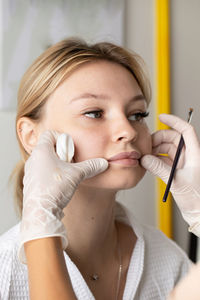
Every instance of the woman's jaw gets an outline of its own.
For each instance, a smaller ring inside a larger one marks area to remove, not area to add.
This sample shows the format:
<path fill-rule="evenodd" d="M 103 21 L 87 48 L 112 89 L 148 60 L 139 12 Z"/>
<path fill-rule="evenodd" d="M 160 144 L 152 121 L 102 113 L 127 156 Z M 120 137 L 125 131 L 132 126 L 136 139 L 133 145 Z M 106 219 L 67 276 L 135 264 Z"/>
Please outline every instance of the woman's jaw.
<path fill-rule="evenodd" d="M 114 162 L 109 162 L 108 169 L 94 177 L 82 181 L 80 185 L 83 187 L 90 188 L 95 191 L 95 189 L 99 190 L 112 191 L 118 192 L 118 191 L 135 187 L 138 184 L 145 174 L 146 170 L 140 165 L 140 160 L 125 159 Z M 131 160 L 131 162 L 128 161 Z"/>

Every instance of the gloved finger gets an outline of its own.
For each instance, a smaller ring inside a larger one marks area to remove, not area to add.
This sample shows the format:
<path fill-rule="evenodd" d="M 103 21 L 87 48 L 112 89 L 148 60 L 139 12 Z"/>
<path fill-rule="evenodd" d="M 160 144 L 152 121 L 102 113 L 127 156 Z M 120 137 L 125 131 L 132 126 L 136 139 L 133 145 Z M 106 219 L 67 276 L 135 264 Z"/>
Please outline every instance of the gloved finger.
<path fill-rule="evenodd" d="M 38 160 L 42 162 L 42 164 L 48 166 L 50 157 L 53 159 L 58 159 L 58 157 L 56 154 L 55 150 L 56 141 L 59 135 L 61 134 L 56 131 L 52 131 L 48 130 L 43 132 L 42 132 L 39 137 L 38 141 L 35 147 L 34 147 L 30 156 L 26 162 L 25 167 L 25 171 L 28 172 L 29 168 L 34 162 L 38 161 Z"/>
<path fill-rule="evenodd" d="M 175 159 L 172 159 L 168 156 L 160 155 L 156 155 L 156 157 L 160 159 L 165 163 L 171 167 L 172 167 L 174 160 Z M 183 168 L 185 160 L 184 161 L 184 157 L 180 157 L 180 158 L 177 165 L 176 169 L 180 169 Z"/>
<path fill-rule="evenodd" d="M 178 146 L 180 139 L 181 136 L 180 133 L 179 133 L 174 130 L 159 130 L 152 134 L 152 146 L 155 147 L 163 143 L 170 143 L 176 145 L 174 146 Z"/>
<path fill-rule="evenodd" d="M 95 159 L 90 159 L 82 162 L 76 163 L 73 165 L 80 170 L 80 176 L 81 180 L 96 176 L 97 174 L 101 173 L 107 169 L 108 167 L 108 161 L 102 158 L 93 158 Z"/>
<path fill-rule="evenodd" d="M 74 155 L 74 144 L 72 138 L 69 134 L 65 133 L 60 133 L 56 131 L 48 130 L 41 134 L 39 140 L 37 144 L 38 146 L 41 145 L 46 148 L 47 151 L 56 152 L 59 158 L 64 161 L 71 162 L 72 159 Z"/>
<path fill-rule="evenodd" d="M 171 167 L 173 163 L 173 159 L 172 161 L 169 156 L 160 156 L 162 155 L 156 157 L 162 160 L 162 161 Z"/>
<path fill-rule="evenodd" d="M 173 144 L 164 143 L 157 146 L 152 149 L 152 154 L 154 155 L 163 154 L 167 154 L 171 161 L 173 161 L 175 157 L 175 155 L 177 151 L 177 147 Z M 178 163 L 177 168 L 181 168 L 182 167 L 184 163 L 184 159 L 185 151 L 184 146 L 181 152 L 181 155 L 180 155 Z"/>
<path fill-rule="evenodd" d="M 56 156 L 55 151 L 55 146 L 56 140 L 59 135 L 59 133 L 55 131 L 52 131 L 49 130 L 42 132 L 39 137 L 38 141 L 36 145 L 33 149 L 32 153 L 29 158 L 26 162 L 25 167 L 25 171 L 28 175 L 29 171 L 31 174 L 31 167 L 29 170 L 29 166 L 30 166 L 35 162 L 38 160 L 42 161 L 43 165 L 48 165 L 48 156 Z M 42 152 L 41 150 L 42 147 Z"/>
<path fill-rule="evenodd" d="M 155 147 L 153 147 L 152 152 L 152 154 L 156 155 L 159 154 L 168 154 L 172 160 L 176 152 L 177 148 L 174 144 L 164 143 L 162 143 Z"/>
<path fill-rule="evenodd" d="M 145 155 L 140 159 L 141 164 L 143 167 L 154 175 L 159 177 L 166 183 L 167 183 L 171 169 L 172 168 L 168 165 L 161 159 L 155 156 L 151 155 Z"/>
<path fill-rule="evenodd" d="M 182 134 L 185 142 L 186 148 L 188 147 L 192 155 L 193 151 L 195 154 L 198 148 L 198 152 L 200 148 L 199 140 L 193 127 L 190 124 L 176 116 L 167 114 L 160 114 L 159 117 L 160 121 L 169 126 L 177 131 L 181 134 Z"/>
<path fill-rule="evenodd" d="M 51 130 L 47 130 L 47 131 L 42 132 L 39 138 L 36 146 L 39 145 L 45 145 L 51 148 L 55 148 L 55 146 L 57 139 L 60 134 L 59 132 Z"/>

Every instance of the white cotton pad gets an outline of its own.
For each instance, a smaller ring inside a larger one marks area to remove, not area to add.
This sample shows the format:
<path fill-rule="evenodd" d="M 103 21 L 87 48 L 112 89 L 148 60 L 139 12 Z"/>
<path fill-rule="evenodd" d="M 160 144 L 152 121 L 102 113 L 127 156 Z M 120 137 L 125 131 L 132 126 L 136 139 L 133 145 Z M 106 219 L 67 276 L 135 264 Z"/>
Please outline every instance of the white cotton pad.
<path fill-rule="evenodd" d="M 64 133 L 60 135 L 59 136 L 57 140 L 56 147 L 56 152 L 61 160 L 69 162 L 71 162 L 74 155 L 74 144 L 71 136 L 65 133 Z"/>

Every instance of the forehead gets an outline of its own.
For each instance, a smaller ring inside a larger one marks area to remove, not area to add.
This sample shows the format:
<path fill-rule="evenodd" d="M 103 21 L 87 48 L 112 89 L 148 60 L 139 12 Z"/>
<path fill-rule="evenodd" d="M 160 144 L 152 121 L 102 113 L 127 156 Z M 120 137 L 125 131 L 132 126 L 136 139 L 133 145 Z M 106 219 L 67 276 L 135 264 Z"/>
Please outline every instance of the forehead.
<path fill-rule="evenodd" d="M 123 75 L 126 74 L 126 76 L 130 77 L 135 79 L 132 73 L 126 68 L 122 65 L 118 63 L 102 59 L 98 59 L 100 60 L 89 61 L 91 62 L 86 62 L 78 66 L 69 74 L 68 78 L 71 78 L 80 76 L 84 75 L 91 76 L 91 77 L 95 75 L 98 76 L 98 75 L 101 76 L 101 74 L 110 73 L 117 75 L 120 77 L 119 75 L 123 73 Z"/>
<path fill-rule="evenodd" d="M 55 91 L 51 95 L 46 103 L 46 112 L 49 111 L 56 112 L 58 108 L 62 111 L 66 111 L 66 108 L 75 107 L 79 107 L 86 104 L 86 102 L 95 103 L 112 103 L 126 105 L 130 103 L 136 102 L 145 105 L 147 104 L 137 82 L 131 72 L 119 64 L 105 61 L 98 61 L 83 64 L 71 73 Z"/>
<path fill-rule="evenodd" d="M 87 62 L 78 67 L 70 73 L 67 77 L 57 89 L 63 90 L 70 91 L 70 93 L 83 92 L 88 92 L 92 93 L 99 92 L 104 91 L 102 90 L 113 92 L 115 91 L 119 93 L 127 91 L 125 92 L 135 93 L 141 93 L 141 90 L 137 82 L 131 72 L 127 69 L 121 65 L 117 63 L 104 60 L 98 60 L 93 62 Z"/>

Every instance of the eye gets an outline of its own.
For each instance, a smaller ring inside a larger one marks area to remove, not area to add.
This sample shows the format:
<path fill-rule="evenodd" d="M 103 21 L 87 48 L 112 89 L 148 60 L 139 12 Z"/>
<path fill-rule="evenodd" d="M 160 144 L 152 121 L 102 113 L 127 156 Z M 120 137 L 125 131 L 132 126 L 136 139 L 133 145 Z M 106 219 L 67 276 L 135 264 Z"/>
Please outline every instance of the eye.
<path fill-rule="evenodd" d="M 103 113 L 103 111 L 101 110 L 95 110 L 97 111 L 93 111 L 85 112 L 84 115 L 90 118 L 92 118 L 97 119 L 102 117 Z"/>
<path fill-rule="evenodd" d="M 128 119 L 131 121 L 141 121 L 149 115 L 149 112 L 137 112 L 139 113 L 135 113 L 129 116 Z"/>

